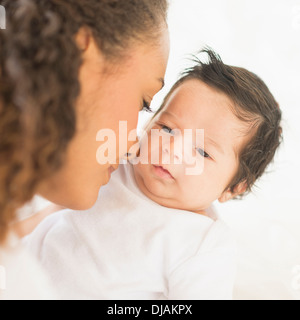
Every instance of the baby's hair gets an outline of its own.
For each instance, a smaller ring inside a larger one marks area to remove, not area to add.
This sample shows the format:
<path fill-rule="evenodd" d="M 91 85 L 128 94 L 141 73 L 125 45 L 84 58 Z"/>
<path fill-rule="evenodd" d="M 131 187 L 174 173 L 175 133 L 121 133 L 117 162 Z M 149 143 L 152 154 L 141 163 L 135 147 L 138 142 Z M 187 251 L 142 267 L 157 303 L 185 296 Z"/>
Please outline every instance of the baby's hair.
<path fill-rule="evenodd" d="M 280 145 L 282 140 L 282 133 L 281 122 L 282 114 L 279 106 L 272 94 L 264 82 L 255 74 L 245 69 L 224 64 L 219 55 L 209 48 L 200 51 L 208 56 L 208 62 L 202 62 L 199 58 L 194 58 L 195 65 L 185 70 L 180 78 L 175 84 L 165 98 L 161 106 L 154 116 L 155 117 L 163 110 L 168 100 L 174 91 L 182 84 L 186 81 L 196 79 L 204 83 L 214 89 L 227 95 L 233 102 L 232 110 L 237 117 L 242 121 L 248 123 L 250 129 L 246 134 L 252 137 L 239 153 L 239 168 L 231 183 L 227 186 L 226 190 L 230 189 L 231 193 L 236 193 L 236 189 L 242 182 L 246 187 L 246 191 L 241 197 L 251 191 L 256 181 L 262 176 L 269 164 L 273 161 L 276 151 Z"/>

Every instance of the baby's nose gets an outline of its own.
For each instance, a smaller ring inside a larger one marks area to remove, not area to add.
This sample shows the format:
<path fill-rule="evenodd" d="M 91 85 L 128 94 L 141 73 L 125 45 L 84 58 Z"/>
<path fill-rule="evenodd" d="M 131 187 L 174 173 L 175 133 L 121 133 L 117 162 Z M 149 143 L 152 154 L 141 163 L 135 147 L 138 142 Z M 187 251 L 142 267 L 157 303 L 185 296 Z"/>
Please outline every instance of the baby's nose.
<path fill-rule="evenodd" d="M 167 164 L 171 163 L 178 164 L 182 164 L 183 154 L 183 150 L 182 143 L 181 139 L 175 138 L 174 138 L 170 140 L 170 143 L 167 143 L 162 146 L 162 152 L 163 160 L 167 161 L 168 159 L 168 163 L 164 163 Z"/>

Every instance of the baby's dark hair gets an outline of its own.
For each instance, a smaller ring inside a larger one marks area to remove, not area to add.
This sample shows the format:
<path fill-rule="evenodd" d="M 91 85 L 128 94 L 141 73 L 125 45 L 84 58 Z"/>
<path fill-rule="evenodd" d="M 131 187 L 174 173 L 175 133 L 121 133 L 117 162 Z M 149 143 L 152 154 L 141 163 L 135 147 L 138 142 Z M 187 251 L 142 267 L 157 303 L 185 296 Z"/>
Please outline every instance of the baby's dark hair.
<path fill-rule="evenodd" d="M 233 104 L 232 109 L 234 113 L 240 120 L 249 124 L 250 128 L 251 138 L 241 151 L 239 155 L 239 167 L 236 174 L 226 189 L 234 193 L 239 184 L 244 183 L 247 189 L 241 197 L 251 191 L 256 181 L 262 176 L 269 164 L 273 161 L 276 151 L 280 145 L 282 140 L 282 133 L 281 122 L 282 114 L 279 106 L 274 97 L 264 82 L 255 74 L 245 69 L 224 64 L 220 56 L 210 49 L 205 49 L 200 53 L 205 53 L 208 57 L 208 62 L 203 62 L 197 58 L 195 59 L 196 65 L 184 71 L 182 75 L 172 88 L 164 100 L 162 105 L 155 116 L 162 111 L 172 93 L 182 84 L 188 80 L 196 79 L 201 81 L 212 88 L 227 95 L 232 100 Z"/>

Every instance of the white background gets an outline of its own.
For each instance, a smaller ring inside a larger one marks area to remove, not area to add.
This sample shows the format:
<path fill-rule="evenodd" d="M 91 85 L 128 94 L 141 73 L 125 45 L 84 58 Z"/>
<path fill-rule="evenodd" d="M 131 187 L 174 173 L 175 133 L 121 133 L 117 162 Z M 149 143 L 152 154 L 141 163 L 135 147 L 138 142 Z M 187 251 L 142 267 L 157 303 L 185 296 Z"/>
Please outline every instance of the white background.
<path fill-rule="evenodd" d="M 268 169 L 269 173 L 258 182 L 253 194 L 242 201 L 233 201 L 223 205 L 216 204 L 217 211 L 231 227 L 237 238 L 238 244 L 238 273 L 235 292 L 235 299 L 300 299 L 300 211 L 299 196 L 300 170 L 298 166 L 300 150 L 300 0 L 212 0 L 208 1 L 196 0 L 170 0 L 169 25 L 171 36 L 171 53 L 166 78 L 166 88 L 154 98 L 152 109 L 158 108 L 164 96 L 178 77 L 183 68 L 190 64 L 188 60 L 191 54 L 195 54 L 207 44 L 220 54 L 225 63 L 247 68 L 260 76 L 267 84 L 280 104 L 283 112 L 284 142 L 273 165 Z M 39 199 L 23 209 L 30 214 L 37 211 L 48 203 Z M 140 129 L 150 116 L 144 113 L 140 117 Z"/>
<path fill-rule="evenodd" d="M 268 169 L 269 173 L 258 182 L 253 194 L 242 201 L 233 201 L 224 205 L 215 204 L 222 217 L 232 228 L 237 237 L 239 249 L 238 274 L 235 295 L 235 299 L 300 299 L 300 211 L 299 196 L 300 170 L 298 166 L 300 150 L 300 0 L 212 0 L 208 1 L 196 0 L 172 0 L 169 15 L 169 24 L 171 36 L 171 54 L 166 79 L 166 87 L 154 100 L 152 108 L 157 109 L 161 101 L 184 67 L 188 65 L 189 54 L 195 54 L 206 44 L 219 53 L 226 64 L 244 67 L 258 74 L 267 84 L 281 106 L 283 112 L 284 142 L 273 165 Z M 140 127 L 146 121 L 147 117 L 144 113 L 141 117 Z"/>

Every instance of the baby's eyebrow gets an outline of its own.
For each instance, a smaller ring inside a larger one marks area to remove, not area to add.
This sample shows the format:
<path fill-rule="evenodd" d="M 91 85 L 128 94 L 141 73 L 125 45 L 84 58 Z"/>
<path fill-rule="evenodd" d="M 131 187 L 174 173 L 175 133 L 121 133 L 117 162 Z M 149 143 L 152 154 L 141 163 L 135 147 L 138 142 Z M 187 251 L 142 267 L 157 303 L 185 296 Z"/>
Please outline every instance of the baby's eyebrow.
<path fill-rule="evenodd" d="M 225 153 L 224 149 L 223 148 L 223 147 L 213 140 L 205 135 L 205 133 L 204 131 L 205 140 L 209 142 L 212 145 L 221 153 L 224 155 Z"/>

